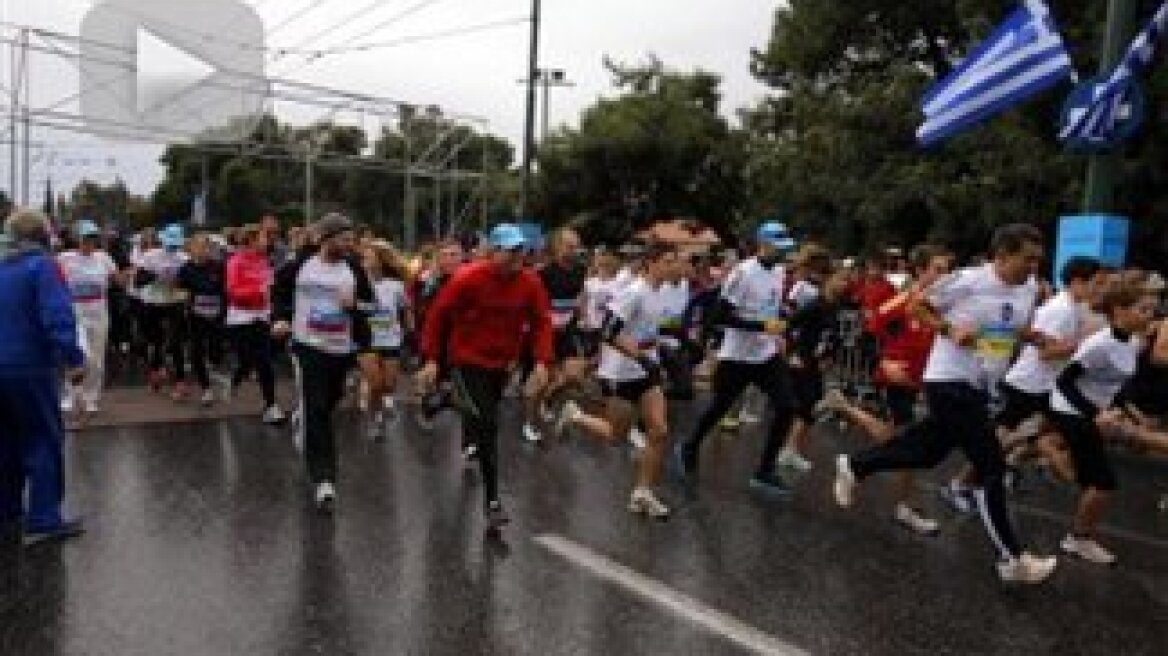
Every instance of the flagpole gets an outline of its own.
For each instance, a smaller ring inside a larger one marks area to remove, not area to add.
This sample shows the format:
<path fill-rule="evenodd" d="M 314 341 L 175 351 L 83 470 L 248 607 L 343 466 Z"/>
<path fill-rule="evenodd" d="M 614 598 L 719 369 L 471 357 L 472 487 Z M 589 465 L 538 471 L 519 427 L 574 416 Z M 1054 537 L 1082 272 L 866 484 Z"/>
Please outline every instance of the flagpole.
<path fill-rule="evenodd" d="M 1083 206 L 1084 214 L 1098 214 L 1111 213 L 1116 210 L 1116 198 L 1123 153 L 1117 150 L 1091 155 L 1088 164 Z M 1109 0 L 1105 37 L 1100 64 L 1100 76 L 1107 76 L 1121 60 L 1136 29 L 1138 0 Z"/>

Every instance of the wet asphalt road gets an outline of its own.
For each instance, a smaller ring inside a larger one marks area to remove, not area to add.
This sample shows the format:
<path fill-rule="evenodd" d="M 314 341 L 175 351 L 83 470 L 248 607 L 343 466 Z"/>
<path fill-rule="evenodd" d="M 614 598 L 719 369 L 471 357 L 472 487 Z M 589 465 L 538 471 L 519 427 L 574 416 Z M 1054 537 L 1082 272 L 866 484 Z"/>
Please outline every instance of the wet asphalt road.
<path fill-rule="evenodd" d="M 502 452 L 504 499 L 515 521 L 499 540 L 484 536 L 477 473 L 462 470 L 455 421 L 445 417 L 432 435 L 404 420 L 382 444 L 371 443 L 345 418 L 338 511 L 330 520 L 311 511 L 298 457 L 286 432 L 259 427 L 253 420 L 93 431 L 72 438 L 68 449 L 70 507 L 86 515 L 89 533 L 77 542 L 25 551 L 4 547 L 0 562 L 0 653 L 5 656 L 98 655 L 425 654 L 748 654 L 788 648 L 812 654 L 1168 654 L 1168 513 L 1156 510 L 1157 493 L 1168 491 L 1168 464 L 1123 458 L 1121 493 L 1106 536 L 1122 560 L 1114 569 L 1065 560 L 1049 585 L 1034 589 L 1005 589 L 993 574 L 991 557 L 977 521 L 948 513 L 926 496 L 924 507 L 943 520 L 943 533 L 931 539 L 912 535 L 892 523 L 885 482 L 868 483 L 858 509 L 844 513 L 829 502 L 830 455 L 860 443 L 823 428 L 815 448 L 817 467 L 787 500 L 759 496 L 744 485 L 761 443 L 756 428 L 737 437 L 709 439 L 696 497 L 671 484 L 664 488 L 677 513 L 667 524 L 637 519 L 624 511 L 631 473 L 629 453 L 574 439 L 533 448 L 520 442 L 514 416 L 508 416 Z M 1041 552 L 1056 548 L 1073 498 L 1069 490 L 1042 486 L 1017 500 L 1022 535 Z M 546 546 L 554 541 L 593 555 L 598 570 Z M 681 431 L 691 426 L 693 410 L 681 405 L 675 421 Z M 765 638 L 760 647 L 742 634 Z"/>

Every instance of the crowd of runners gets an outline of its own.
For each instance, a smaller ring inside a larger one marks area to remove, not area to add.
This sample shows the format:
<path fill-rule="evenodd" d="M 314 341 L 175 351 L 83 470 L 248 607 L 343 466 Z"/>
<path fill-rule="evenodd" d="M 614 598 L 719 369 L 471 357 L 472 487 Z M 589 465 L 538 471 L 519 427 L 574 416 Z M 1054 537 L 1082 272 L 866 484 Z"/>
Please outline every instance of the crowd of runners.
<path fill-rule="evenodd" d="M 743 421 L 765 422 L 757 464 L 742 480 L 763 494 L 820 494 L 804 484 L 817 422 L 841 421 L 871 439 L 871 447 L 834 461 L 833 499 L 844 509 L 859 503 L 861 482 L 879 472 L 897 472 L 893 520 L 918 534 L 935 534 L 940 523 L 922 512 L 912 472 L 937 466 L 956 448 L 967 465 L 941 492 L 954 509 L 980 514 L 1004 582 L 1038 583 L 1051 575 L 1057 560 L 1028 552 L 1007 511 L 1010 491 L 1037 471 L 1081 490 L 1061 551 L 1100 565 L 1117 560 L 1100 541 L 1098 527 L 1118 483 L 1111 452 L 1118 447 L 1168 453 L 1168 434 L 1159 422 L 1168 412 L 1168 321 L 1160 317 L 1163 282 L 1154 272 L 1110 269 L 1089 258 L 1071 258 L 1049 283 L 1043 234 L 1027 224 L 1000 227 L 982 257 L 962 263 L 942 246 L 924 245 L 858 260 L 839 258 L 816 243 L 799 243 L 782 223 L 758 225 L 747 250 L 690 253 L 660 242 L 588 249 L 571 228 L 554 231 L 538 244 L 519 226 L 500 224 L 472 245 L 449 240 L 409 255 L 336 213 L 285 234 L 274 219 L 216 233 L 187 234 L 178 224 L 117 241 L 90 220 L 57 234 L 56 255 L 69 290 L 86 359 L 85 372 L 63 387 L 61 409 L 79 416 L 101 412 L 107 361 L 118 363 L 117 380 L 133 377 L 177 403 L 225 404 L 253 377 L 261 389 L 260 422 L 288 427 L 303 455 L 312 502 L 326 514 L 337 504 L 338 455 L 334 413 L 347 393 L 356 396 L 364 435 L 383 440 L 411 425 L 426 431 L 443 411 L 460 417 L 462 458 L 482 471 L 486 522 L 496 530 L 509 522 L 498 482 L 499 408 L 509 395 L 520 396 L 525 418 L 519 439 L 570 449 L 564 435 L 586 436 L 636 450 L 626 509 L 649 518 L 669 518 L 669 484 L 700 487 L 704 440 L 715 431 L 736 431 Z M 297 401 L 284 409 L 277 401 L 276 378 L 290 355 Z M 694 426 L 670 426 L 669 404 L 697 404 Z M 708 380 L 709 395 L 695 393 L 697 379 Z"/>

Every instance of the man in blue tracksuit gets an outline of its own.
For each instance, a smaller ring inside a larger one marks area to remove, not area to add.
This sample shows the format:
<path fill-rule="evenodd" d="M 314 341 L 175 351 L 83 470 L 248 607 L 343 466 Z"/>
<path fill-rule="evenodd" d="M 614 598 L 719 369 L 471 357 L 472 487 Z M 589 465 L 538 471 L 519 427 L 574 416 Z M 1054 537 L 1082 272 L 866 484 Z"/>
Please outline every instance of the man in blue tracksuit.
<path fill-rule="evenodd" d="M 50 229 L 47 218 L 35 210 L 17 210 L 6 220 L 0 243 L 0 415 L 0 523 L 11 533 L 22 519 L 25 545 L 81 535 L 81 523 L 64 519 L 61 514 L 63 487 L 62 443 L 64 434 L 59 401 L 58 380 L 63 370 L 74 382 L 81 380 L 85 356 L 80 346 L 70 295 L 64 278 L 48 249 Z M 23 503 L 27 491 L 27 508 Z"/>

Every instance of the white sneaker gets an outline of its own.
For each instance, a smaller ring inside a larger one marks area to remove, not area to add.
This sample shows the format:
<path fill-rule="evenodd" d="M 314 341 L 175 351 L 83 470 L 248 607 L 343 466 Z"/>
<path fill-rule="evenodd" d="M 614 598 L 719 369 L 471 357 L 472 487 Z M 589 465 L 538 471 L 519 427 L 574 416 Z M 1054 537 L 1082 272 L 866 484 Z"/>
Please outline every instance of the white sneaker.
<path fill-rule="evenodd" d="M 531 423 L 525 423 L 522 430 L 524 439 L 530 443 L 538 443 L 542 441 L 543 437 L 539 431 Z"/>
<path fill-rule="evenodd" d="M 273 405 L 265 409 L 261 419 L 264 424 L 269 425 L 278 425 L 283 423 L 287 419 L 281 408 L 277 405 Z"/>
<path fill-rule="evenodd" d="M 567 431 L 581 416 L 582 412 L 578 405 L 573 401 L 569 400 L 562 406 L 559 416 L 555 419 L 554 429 L 557 436 L 564 437 Z"/>
<path fill-rule="evenodd" d="M 638 428 L 634 427 L 629 430 L 629 440 L 631 444 L 636 450 L 640 451 L 645 449 L 647 442 L 646 434 Z"/>
<path fill-rule="evenodd" d="M 643 488 L 638 488 L 633 491 L 629 501 L 628 510 L 634 514 L 642 514 L 651 518 L 663 520 L 668 518 L 670 514 L 670 509 L 663 503 L 659 499 L 651 489 Z"/>
<path fill-rule="evenodd" d="M 1089 562 L 1102 565 L 1112 565 L 1117 561 L 1117 557 L 1103 547 L 1095 539 L 1067 535 L 1062 541 L 1060 546 L 1064 552 L 1077 556 Z"/>
<path fill-rule="evenodd" d="M 780 467 L 784 467 L 802 473 L 808 473 L 813 467 L 813 463 L 793 450 L 783 449 L 777 459 L 777 463 Z"/>
<path fill-rule="evenodd" d="M 1038 584 L 1046 580 L 1053 572 L 1057 565 L 1057 558 L 1053 556 L 1047 557 L 1038 557 L 1024 552 L 1020 557 L 996 563 L 1000 579 L 1006 583 Z"/>
<path fill-rule="evenodd" d="M 317 507 L 320 511 L 328 513 L 332 511 L 335 504 L 336 494 L 335 488 L 331 482 L 325 481 L 318 484 L 315 490 L 314 499 Z"/>
<path fill-rule="evenodd" d="M 62 398 L 61 403 L 61 411 L 64 413 L 71 413 L 75 410 L 76 404 L 74 397 L 71 395 L 67 395 Z"/>
<path fill-rule="evenodd" d="M 738 421 L 742 424 L 755 424 L 760 422 L 760 417 L 756 414 L 748 410 L 744 409 L 738 413 Z"/>
<path fill-rule="evenodd" d="M 902 503 L 896 506 L 894 514 L 895 520 L 902 525 L 919 534 L 926 535 L 933 535 L 939 532 L 939 526 L 938 522 L 922 515 L 919 511 L 912 507 Z"/>
<path fill-rule="evenodd" d="M 83 405 L 85 413 L 92 415 L 100 412 L 100 408 L 97 401 L 90 400 L 88 401 L 84 401 Z"/>
<path fill-rule="evenodd" d="M 841 455 L 837 457 L 837 471 L 833 488 L 835 499 L 838 505 L 842 508 L 849 508 L 854 504 L 854 500 L 857 483 L 855 476 L 851 469 L 848 455 Z"/>
<path fill-rule="evenodd" d="M 477 466 L 479 459 L 478 445 L 471 444 L 463 447 L 462 454 L 463 466 L 469 469 Z"/>
<path fill-rule="evenodd" d="M 213 405 L 215 398 L 214 392 L 210 389 L 205 389 L 202 394 L 200 400 L 201 405 L 205 407 Z"/>
<path fill-rule="evenodd" d="M 818 402 L 814 411 L 816 415 L 827 415 L 833 413 L 838 413 L 849 407 L 850 404 L 846 396 L 838 389 L 832 389 L 827 391 L 823 399 Z"/>

